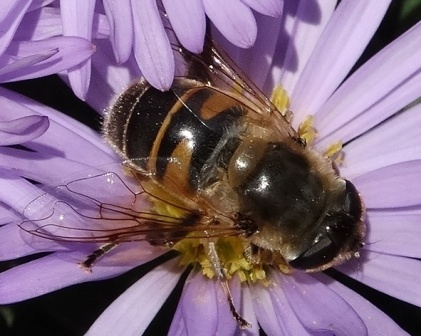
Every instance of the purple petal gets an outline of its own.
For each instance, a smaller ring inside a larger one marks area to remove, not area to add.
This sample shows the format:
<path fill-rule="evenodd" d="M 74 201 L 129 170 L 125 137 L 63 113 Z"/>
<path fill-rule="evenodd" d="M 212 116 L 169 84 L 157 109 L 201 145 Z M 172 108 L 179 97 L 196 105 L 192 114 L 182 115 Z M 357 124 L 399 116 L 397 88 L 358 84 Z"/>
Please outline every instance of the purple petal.
<path fill-rule="evenodd" d="M 284 29 L 289 36 L 284 36 L 280 33 L 280 39 L 277 45 L 284 45 L 285 47 L 276 50 L 272 64 L 272 76 L 267 78 L 267 82 L 264 86 L 271 89 L 277 85 L 281 84 L 286 91 L 291 94 L 309 59 L 321 34 L 332 15 L 337 4 L 337 0 L 321 1 L 299 1 L 297 8 L 297 2 L 289 1 L 285 3 L 286 8 L 285 11 Z"/>
<path fill-rule="evenodd" d="M 311 275 L 330 288 L 340 296 L 345 299 L 347 303 L 351 305 L 353 308 L 364 321 L 369 335 L 404 335 L 406 334 L 393 320 L 372 304 L 357 293 L 348 288 L 337 281 L 334 281 L 323 273 L 315 273 Z"/>
<path fill-rule="evenodd" d="M 367 335 L 366 326 L 354 309 L 340 296 L 333 291 L 328 287 L 316 280 L 312 276 L 308 274 L 297 272 L 292 276 L 277 274 L 286 296 L 292 308 L 295 312 L 298 318 L 309 332 L 318 332 L 329 331 L 333 334 L 338 335 Z"/>
<path fill-rule="evenodd" d="M 217 310 L 218 314 L 216 318 L 218 323 L 215 335 L 234 335 L 239 328 L 238 324 L 233 317 L 231 310 L 230 310 L 226 294 L 224 292 L 220 281 L 216 280 L 217 281 L 212 281 L 214 285 L 214 290 L 216 294 Z M 235 277 L 228 282 L 232 296 L 236 309 L 241 313 L 242 291 L 242 287 L 240 281 L 238 277 Z M 209 281 L 208 278 L 204 280 Z"/>
<path fill-rule="evenodd" d="M 21 229 L 15 224 L 8 224 L 0 227 L 0 237 L 7 237 L 7 239 L 0 239 L 0 260 L 11 260 L 36 253 L 46 251 L 50 251 L 65 250 L 66 248 L 57 242 L 52 240 L 48 240 L 44 239 L 44 241 L 31 244 L 28 243 L 34 236 L 27 233 Z"/>
<path fill-rule="evenodd" d="M 33 0 L 14 1 L 16 0 L 3 0 L 0 4 L 0 30 L 1 34 L 0 41 L 0 56 L 5 51 L 12 39 L 16 30 L 32 1 Z"/>
<path fill-rule="evenodd" d="M 206 18 L 202 1 L 180 0 L 176 1 L 170 0 L 162 0 L 163 4 L 168 15 L 171 25 L 175 32 L 177 37 L 182 45 L 188 50 L 194 53 L 201 53 L 203 49 L 204 40 L 206 28 Z M 186 25 L 187 21 L 189 25 Z"/>
<path fill-rule="evenodd" d="M 42 7 L 46 6 L 56 0 L 32 0 L 31 4 L 28 9 L 28 12 L 36 10 Z"/>
<path fill-rule="evenodd" d="M 117 63 L 123 63 L 127 61 L 131 53 L 133 42 L 133 26 L 131 5 L 130 0 L 122 0 L 118 1 L 110 0 L 105 0 L 103 3 L 105 12 L 109 22 L 111 35 L 110 40 L 112 44 L 115 57 Z"/>
<path fill-rule="evenodd" d="M 95 132 L 71 118 L 59 113 L 55 110 L 47 107 L 30 99 L 0 87 L 0 102 L 3 108 L 0 116 L 0 120 L 9 120 L 18 117 L 22 117 L 38 113 L 42 115 L 46 115 L 50 121 L 50 126 L 47 132 L 35 140 L 26 144 L 31 149 L 39 152 L 56 153 L 60 151 L 65 154 L 68 159 L 77 161 L 93 167 L 98 167 L 105 164 L 116 161 L 115 154 L 103 141 L 99 134 Z M 52 142 L 55 149 L 51 150 Z M 68 146 L 70 142 L 74 146 Z"/>
<path fill-rule="evenodd" d="M 139 66 L 144 76 L 151 85 L 163 91 L 168 90 L 173 82 L 174 72 L 174 58 L 168 37 L 162 24 L 161 18 L 155 0 L 147 0 L 140 2 L 136 0 L 132 0 L 134 24 L 134 53 Z"/>
<path fill-rule="evenodd" d="M 187 334 L 192 335 L 201 335 L 199 334 L 211 335 L 215 334 L 218 324 L 218 308 L 217 297 L 215 288 L 215 284 L 218 285 L 215 280 L 205 279 L 201 273 L 197 272 L 193 274 L 190 274 L 185 284 L 180 300 L 179 306 L 181 310 L 186 328 Z M 197 321 L 201 321 L 200 325 Z"/>
<path fill-rule="evenodd" d="M 256 314 L 254 308 L 252 295 L 250 290 L 248 286 L 244 285 L 242 288 L 242 296 L 241 315 L 247 322 L 251 324 L 251 327 L 241 331 L 238 327 L 233 335 L 240 336 L 244 336 L 259 335 L 259 325 Z"/>
<path fill-rule="evenodd" d="M 34 78 L 54 74 L 78 65 L 86 60 L 92 55 L 95 50 L 94 46 L 88 41 L 84 39 L 75 37 L 58 37 L 40 41 L 26 42 L 12 42 L 6 52 L 0 59 L 0 63 L 4 68 L 4 64 L 10 68 L 5 70 L 3 68 L 0 74 L 0 81 L 7 82 Z M 15 62 L 16 58 L 21 59 Z"/>
<path fill-rule="evenodd" d="M 57 252 L 47 256 L 13 268 L 0 274 L 0 304 L 5 304 L 24 300 L 51 292 L 74 284 L 104 279 L 119 275 L 133 268 L 135 266 L 119 266 L 115 265 L 106 267 L 99 266 L 100 261 L 94 267 L 92 273 L 87 272 L 80 268 L 77 263 L 86 259 L 87 254 L 79 252 Z"/>
<path fill-rule="evenodd" d="M 217 39 L 221 46 L 233 59 L 236 63 L 258 87 L 263 87 L 263 85 L 268 76 L 269 71 L 271 71 L 271 65 L 272 61 L 271 56 L 275 51 L 277 46 L 278 36 L 280 32 L 282 21 L 277 19 L 268 18 L 257 13 L 256 18 L 258 29 L 258 33 L 256 43 L 248 49 L 242 49 L 231 44 L 224 39 L 219 37 L 220 34 L 217 30 L 212 36 Z M 273 86 L 269 89 L 272 90 Z"/>
<path fill-rule="evenodd" d="M 92 27 L 95 5 L 95 0 L 69 1 L 65 0 L 61 0 L 60 3 L 63 25 L 63 36 L 76 36 L 85 38 L 90 42 L 92 35 Z M 68 70 L 69 81 L 74 92 L 80 99 L 84 100 L 89 87 L 91 72 L 91 62 L 89 58 L 87 60 Z"/>
<path fill-rule="evenodd" d="M 370 251 L 401 256 L 421 259 L 421 251 L 420 247 L 421 235 L 421 215 L 386 215 L 379 212 L 370 212 L 368 218 L 368 224 L 369 230 L 365 248 Z"/>
<path fill-rule="evenodd" d="M 18 144 L 22 144 L 37 138 L 46 132 L 49 126 L 49 120 L 47 117 L 34 115 L 16 119 L 9 121 L 0 121 L 0 146 L 13 145 Z"/>
<path fill-rule="evenodd" d="M 244 48 L 251 47 L 255 42 L 257 35 L 257 25 L 252 12 L 248 6 L 247 6 L 239 0 L 231 0 L 228 2 L 224 0 L 203 0 L 206 13 L 218 30 L 232 43 L 237 46 Z"/>
<path fill-rule="evenodd" d="M 281 333 L 284 335 L 290 335 L 294 334 L 301 335 L 310 335 L 309 331 L 305 329 L 292 309 L 290 303 L 285 295 L 283 283 L 278 281 L 276 276 L 270 279 L 273 285 L 267 287 L 257 284 L 250 287 L 253 299 L 254 307 L 259 323 L 267 334 L 272 335 L 276 335 Z"/>
<path fill-rule="evenodd" d="M 355 137 L 378 124 L 419 97 L 419 92 L 418 88 L 421 84 L 421 47 L 421 24 L 418 24 L 378 53 L 351 76 L 317 112 L 315 122 L 317 127 L 320 131 L 321 146 L 329 142 L 340 140 L 346 141 Z"/>
<path fill-rule="evenodd" d="M 421 307 L 421 285 L 419 277 L 421 273 L 421 261 L 417 259 L 407 258 L 374 252 L 370 252 L 362 250 L 360 259 L 364 262 L 362 264 L 360 260 L 352 260 L 338 267 L 340 271 L 373 288 L 392 296 Z"/>
<path fill-rule="evenodd" d="M 381 168 L 357 177 L 353 179 L 353 182 L 363 197 L 366 207 L 370 209 L 377 208 L 392 208 L 407 207 L 421 204 L 421 195 L 418 182 L 421 175 L 421 160 L 415 160 L 413 161 L 405 162 Z"/>
<path fill-rule="evenodd" d="M 169 330 L 168 333 L 169 336 L 188 336 L 184 320 L 182 311 L 180 307 L 180 305 L 179 304 L 175 313 Z"/>
<path fill-rule="evenodd" d="M 155 316 L 176 285 L 182 273 L 182 269 L 177 266 L 177 259 L 166 262 L 148 273 L 128 289 L 113 302 L 101 315 L 95 322 L 85 335 L 141 335 Z"/>
<path fill-rule="evenodd" d="M 262 0 L 258 1 L 252 0 L 241 0 L 242 2 L 252 8 L 256 11 L 262 14 L 275 17 L 278 17 L 282 15 L 283 5 L 284 4 L 283 0 Z"/>
<path fill-rule="evenodd" d="M 407 161 L 421 159 L 421 129 L 419 126 L 421 123 L 421 105 L 417 105 L 412 108 L 400 114 L 365 134 L 353 141 L 345 147 L 345 165 L 340 167 L 341 175 L 351 179 L 377 169 Z"/>
<path fill-rule="evenodd" d="M 336 89 L 343 80 L 358 59 L 375 32 L 383 17 L 391 1 L 342 1 L 335 11 L 322 34 L 310 58 L 291 95 L 291 110 L 295 113 L 296 121 L 301 121 L 307 115 L 316 113 L 322 105 Z"/>

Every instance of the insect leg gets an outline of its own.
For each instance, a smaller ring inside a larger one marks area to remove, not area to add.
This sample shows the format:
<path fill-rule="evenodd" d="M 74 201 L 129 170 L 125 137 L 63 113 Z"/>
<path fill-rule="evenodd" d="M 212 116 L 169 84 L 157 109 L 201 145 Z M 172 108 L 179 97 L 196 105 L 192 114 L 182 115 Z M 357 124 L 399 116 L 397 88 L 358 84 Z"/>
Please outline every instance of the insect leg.
<path fill-rule="evenodd" d="M 89 255 L 88 256 L 84 262 L 80 263 L 80 266 L 85 270 L 89 272 L 91 272 L 92 265 L 106 254 L 121 244 L 117 243 L 108 243 L 103 245 L 98 249 L 94 251 Z"/>
<path fill-rule="evenodd" d="M 224 271 L 219 258 L 217 254 L 214 242 L 209 242 L 207 246 L 208 250 L 207 253 L 210 261 L 212 265 L 213 269 L 217 276 L 219 280 L 227 299 L 232 315 L 239 325 L 241 329 L 243 329 L 251 327 L 251 324 L 243 318 L 237 310 L 235 306 L 231 292 L 228 283 L 227 278 Z"/>

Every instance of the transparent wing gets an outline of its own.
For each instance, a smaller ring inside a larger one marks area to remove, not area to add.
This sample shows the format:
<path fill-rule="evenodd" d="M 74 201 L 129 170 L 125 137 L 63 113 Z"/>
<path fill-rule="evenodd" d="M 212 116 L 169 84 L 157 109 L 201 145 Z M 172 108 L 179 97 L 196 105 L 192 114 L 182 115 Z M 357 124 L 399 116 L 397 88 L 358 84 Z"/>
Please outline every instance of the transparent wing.
<path fill-rule="evenodd" d="M 177 73 L 178 77 L 185 77 L 201 81 L 204 85 L 209 86 L 216 90 L 235 98 L 248 107 L 255 113 L 263 117 L 270 116 L 277 125 L 279 131 L 292 137 L 297 138 L 297 133 L 283 115 L 286 111 L 279 111 L 265 95 L 231 59 L 210 37 L 206 35 L 204 49 L 200 55 L 191 53 L 179 45 L 174 35 L 171 39 L 175 56 Z M 166 28 L 170 35 L 173 35 L 171 28 Z"/>
<path fill-rule="evenodd" d="M 136 170 L 126 168 L 122 170 L 119 164 L 116 170 L 93 175 L 85 171 L 80 177 L 74 177 L 69 181 L 53 188 L 35 199 L 25 207 L 23 214 L 26 219 L 19 225 L 22 229 L 34 235 L 49 239 L 61 241 L 98 243 L 111 242 L 115 243 L 146 240 L 160 244 L 169 241 L 188 237 L 213 237 L 231 235 L 237 235 L 243 233 L 238 228 L 223 226 L 201 221 L 203 213 L 198 209 L 192 209 L 180 206 L 181 202 L 175 204 L 161 195 L 155 197 L 144 190 L 136 177 Z M 177 216 L 158 213 L 152 209 L 166 206 L 177 209 L 182 216 Z M 114 172 L 119 170 L 126 174 Z"/>

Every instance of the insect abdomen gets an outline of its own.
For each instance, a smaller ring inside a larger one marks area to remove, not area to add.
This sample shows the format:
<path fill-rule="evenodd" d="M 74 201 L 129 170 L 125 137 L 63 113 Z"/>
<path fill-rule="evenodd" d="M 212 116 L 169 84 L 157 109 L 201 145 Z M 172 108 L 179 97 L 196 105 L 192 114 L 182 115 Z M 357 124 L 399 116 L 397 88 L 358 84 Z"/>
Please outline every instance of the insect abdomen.
<path fill-rule="evenodd" d="M 174 183 L 180 188 L 192 192 L 196 191 L 203 186 L 203 173 L 209 165 L 215 165 L 220 158 L 217 152 L 222 150 L 221 141 L 226 141 L 226 135 L 240 120 L 244 114 L 243 109 L 237 101 L 229 96 L 204 85 L 198 85 L 192 80 L 181 79 L 176 81 L 170 91 L 162 92 L 142 82 L 135 84 L 120 97 L 114 107 L 117 113 L 109 113 L 114 119 L 106 120 L 105 131 L 108 139 L 116 146 L 122 156 L 134 162 L 140 169 L 147 173 L 155 176 L 156 180 L 163 184 Z"/>

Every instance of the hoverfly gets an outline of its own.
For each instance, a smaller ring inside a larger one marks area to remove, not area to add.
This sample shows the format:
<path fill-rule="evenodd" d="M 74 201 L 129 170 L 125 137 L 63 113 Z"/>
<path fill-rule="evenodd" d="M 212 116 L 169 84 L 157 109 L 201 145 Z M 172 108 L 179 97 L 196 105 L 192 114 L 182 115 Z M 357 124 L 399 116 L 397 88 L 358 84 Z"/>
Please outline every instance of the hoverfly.
<path fill-rule="evenodd" d="M 152 87 L 143 79 L 134 83 L 120 95 L 109 109 L 103 128 L 104 138 L 124 161 L 124 171 L 120 174 L 113 172 L 75 179 L 56 190 L 59 195 L 50 196 L 55 210 L 40 215 L 38 211 L 42 204 L 35 201 L 27 208 L 39 218 L 29 215 L 30 220 L 20 226 L 28 232 L 47 238 L 68 241 L 102 243 L 101 247 L 88 256 L 82 265 L 87 268 L 111 249 L 130 241 L 144 240 L 154 245 L 177 249 L 181 241 L 195 240 L 199 242 L 224 289 L 234 317 L 243 328 L 247 323 L 236 310 L 227 285 L 228 272 L 220 257 L 217 245 L 219 240 L 230 236 L 241 240 L 244 258 L 249 264 L 265 267 L 278 267 L 286 272 L 296 269 L 310 272 L 323 270 L 342 262 L 357 254 L 365 234 L 363 203 L 353 183 L 339 176 L 331 160 L 308 147 L 284 116 L 287 111 L 278 111 L 271 102 L 244 74 L 214 42 L 208 39 L 202 54 L 196 56 L 177 45 L 173 49 L 182 61 L 183 75 L 176 77 L 170 91 L 162 92 Z M 92 181 L 101 188 L 93 190 L 87 186 Z M 63 193 L 69 196 L 63 201 Z"/>

